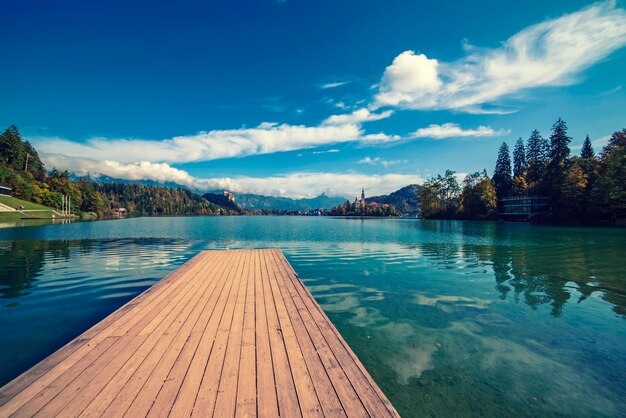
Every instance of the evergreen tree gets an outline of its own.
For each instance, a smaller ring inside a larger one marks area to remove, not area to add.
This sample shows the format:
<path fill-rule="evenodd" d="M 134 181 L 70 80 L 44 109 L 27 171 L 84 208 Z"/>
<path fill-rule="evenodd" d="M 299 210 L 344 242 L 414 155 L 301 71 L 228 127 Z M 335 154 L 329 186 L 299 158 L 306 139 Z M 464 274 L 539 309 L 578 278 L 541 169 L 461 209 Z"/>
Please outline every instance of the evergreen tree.
<path fill-rule="evenodd" d="M 486 170 L 483 173 L 477 172 L 467 175 L 463 182 L 463 188 L 460 199 L 461 203 L 460 209 L 464 218 L 471 219 L 484 219 L 495 215 L 496 211 L 496 196 L 492 181 L 487 175 Z"/>
<path fill-rule="evenodd" d="M 578 165 L 585 175 L 586 185 L 582 202 L 577 208 L 579 213 L 587 217 L 594 217 L 591 210 L 593 205 L 593 191 L 595 182 L 598 177 L 599 162 L 595 155 L 591 142 L 587 136 L 581 150 L 581 157 L 572 157 L 568 164 L 568 173 L 566 173 L 566 182 L 572 183 L 572 176 L 576 177 L 576 172 L 571 171 L 573 165 Z M 571 193 L 571 186 L 569 190 Z"/>
<path fill-rule="evenodd" d="M 626 129 L 621 130 L 623 131 L 618 131 L 614 132 L 610 138 L 608 143 L 603 149 L 601 157 L 603 161 L 613 149 L 626 147 Z"/>
<path fill-rule="evenodd" d="M 16 170 L 24 171 L 25 154 L 26 154 L 21 136 L 16 126 L 12 125 L 0 135 L 0 154 L 6 162 Z"/>
<path fill-rule="evenodd" d="M 546 162 L 546 157 L 548 146 L 547 142 L 536 129 L 532 131 L 530 136 L 527 141 L 526 152 L 527 176 L 526 180 L 530 189 L 536 193 L 541 193 L 539 186 L 544 173 Z"/>
<path fill-rule="evenodd" d="M 521 137 L 516 142 L 513 154 L 513 177 L 519 177 L 524 176 L 527 169 L 525 150 L 523 141 Z"/>
<path fill-rule="evenodd" d="M 593 149 L 591 141 L 588 135 L 587 135 L 582 147 L 581 152 L 581 158 L 588 159 L 593 158 L 595 157 L 595 153 Z"/>
<path fill-rule="evenodd" d="M 38 153 L 29 141 L 24 141 L 24 150 L 26 155 L 25 168 L 27 167 L 27 171 L 33 174 L 34 177 L 39 180 L 43 180 L 45 178 L 46 174 L 45 168 L 43 163 L 40 158 Z"/>
<path fill-rule="evenodd" d="M 626 129 L 614 133 L 611 137 L 608 144 L 603 149 L 600 159 L 600 174 L 593 187 L 593 200 L 595 212 L 614 218 L 626 218 Z"/>
<path fill-rule="evenodd" d="M 554 124 L 552 128 L 552 133 L 550 137 L 550 148 L 549 159 L 544 180 L 546 192 L 554 204 L 558 206 L 562 204 L 562 190 L 565 183 L 565 173 L 567 169 L 567 163 L 570 152 L 569 145 L 571 139 L 567 134 L 567 127 L 565 122 L 560 117 Z"/>
<path fill-rule="evenodd" d="M 498 157 L 495 168 L 493 178 L 493 183 L 498 201 L 498 205 L 501 205 L 501 199 L 511 196 L 512 184 L 511 159 L 508 146 L 504 141 L 499 150 Z"/>

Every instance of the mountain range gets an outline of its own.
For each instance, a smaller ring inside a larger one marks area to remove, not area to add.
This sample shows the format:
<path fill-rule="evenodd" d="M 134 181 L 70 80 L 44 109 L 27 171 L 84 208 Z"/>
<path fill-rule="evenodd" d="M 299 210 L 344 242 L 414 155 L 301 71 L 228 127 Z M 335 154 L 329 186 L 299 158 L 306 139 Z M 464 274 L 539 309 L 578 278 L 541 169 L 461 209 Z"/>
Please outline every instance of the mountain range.
<path fill-rule="evenodd" d="M 235 193 L 235 200 L 237 204 L 243 208 L 253 210 L 310 210 L 333 207 L 341 203 L 345 202 L 346 198 L 344 197 L 329 196 L 322 194 L 316 197 L 310 198 L 295 199 L 286 197 L 277 197 L 246 193 Z"/>
<path fill-rule="evenodd" d="M 223 196 L 223 190 L 215 190 L 203 194 L 204 198 L 214 204 L 236 211 L 241 209 L 256 210 L 277 210 L 296 211 L 320 209 L 329 209 L 345 202 L 348 198 L 339 196 L 329 196 L 323 193 L 317 197 L 296 199 L 287 197 L 268 196 L 250 193 L 234 193 L 235 203 L 231 202 Z M 368 203 L 375 202 L 381 204 L 393 204 L 401 213 L 419 213 L 419 193 L 421 186 L 413 183 L 387 195 L 382 195 L 365 198 Z M 92 180 L 99 182 L 137 183 L 138 181 L 124 180 L 102 176 Z M 146 185 L 158 185 L 173 188 L 188 188 L 174 183 L 160 183 L 152 181 L 139 181 L 139 183 Z"/>

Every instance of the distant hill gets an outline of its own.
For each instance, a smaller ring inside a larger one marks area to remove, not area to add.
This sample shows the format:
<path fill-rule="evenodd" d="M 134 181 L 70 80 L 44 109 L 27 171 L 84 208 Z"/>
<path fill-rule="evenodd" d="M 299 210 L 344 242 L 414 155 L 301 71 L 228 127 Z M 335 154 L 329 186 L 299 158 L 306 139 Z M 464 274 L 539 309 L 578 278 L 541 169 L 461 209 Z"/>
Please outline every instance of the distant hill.
<path fill-rule="evenodd" d="M 235 193 L 235 206 L 229 205 L 233 203 L 223 196 L 223 190 L 213 190 L 204 194 L 203 197 L 212 203 L 231 210 L 240 211 L 243 209 L 256 210 L 304 210 L 325 209 L 333 207 L 346 201 L 345 197 L 321 195 L 311 198 L 296 199 L 285 197 L 278 197 L 247 193 Z M 128 180 L 108 177 L 106 176 L 99 176 L 94 178 L 86 177 L 91 181 L 98 183 L 114 182 L 119 183 L 137 184 L 166 187 L 171 188 L 188 188 L 172 182 L 163 183 L 147 180 Z M 85 178 L 80 176 L 73 176 L 73 181 L 78 181 Z M 201 194 L 198 190 L 192 190 L 195 192 Z"/>
<path fill-rule="evenodd" d="M 376 202 L 380 204 L 390 204 L 396 207 L 397 210 L 402 213 L 415 213 L 419 212 L 419 192 L 421 189 L 421 185 L 413 184 L 404 187 L 388 195 L 375 196 L 366 198 L 367 203 Z"/>
<path fill-rule="evenodd" d="M 211 203 L 230 210 L 238 212 L 242 211 L 241 207 L 236 203 L 228 199 L 224 194 L 218 193 L 205 193 L 202 197 Z"/>
<path fill-rule="evenodd" d="M 330 208 L 346 201 L 346 197 L 329 196 L 322 194 L 316 197 L 312 198 L 295 199 L 284 197 L 277 197 L 243 193 L 236 193 L 235 196 L 236 203 L 243 208 L 247 209 L 256 210 L 309 210 L 326 208 Z"/>

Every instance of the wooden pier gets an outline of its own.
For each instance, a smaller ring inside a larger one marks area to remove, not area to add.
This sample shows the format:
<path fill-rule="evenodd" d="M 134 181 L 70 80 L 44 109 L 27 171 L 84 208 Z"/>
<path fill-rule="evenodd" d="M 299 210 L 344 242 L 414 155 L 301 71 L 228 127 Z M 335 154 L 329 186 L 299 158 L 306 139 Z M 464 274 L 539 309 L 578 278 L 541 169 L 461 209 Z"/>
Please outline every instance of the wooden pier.
<path fill-rule="evenodd" d="M 287 417 L 313 416 L 384 417 L 398 414 L 310 294 L 279 250 L 208 251 L 202 252 L 168 276 L 53 354 L 0 389 L 0 417 L 104 416 L 113 417 L 173 416 L 226 417 L 234 416 Z"/>

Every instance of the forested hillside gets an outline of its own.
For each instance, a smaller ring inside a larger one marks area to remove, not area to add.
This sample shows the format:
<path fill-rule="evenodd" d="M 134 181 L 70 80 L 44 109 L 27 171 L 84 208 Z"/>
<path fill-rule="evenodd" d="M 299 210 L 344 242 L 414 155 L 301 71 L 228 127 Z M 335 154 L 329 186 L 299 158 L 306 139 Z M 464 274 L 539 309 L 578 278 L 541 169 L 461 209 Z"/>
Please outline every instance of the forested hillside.
<path fill-rule="evenodd" d="M 401 213 L 415 213 L 419 212 L 419 197 L 421 186 L 416 184 L 412 184 L 404 187 L 388 195 L 375 196 L 366 198 L 367 203 L 375 202 L 382 204 L 388 204 L 392 205 Z"/>
<path fill-rule="evenodd" d="M 36 150 L 28 141 L 24 141 L 16 127 L 12 126 L 0 135 L 0 184 L 12 188 L 14 197 L 54 208 L 60 208 L 63 195 L 71 196 L 72 213 L 89 214 L 93 217 L 105 217 L 111 214 L 113 208 L 125 207 L 129 216 L 218 215 L 230 214 L 234 212 L 220 207 L 186 189 L 128 183 L 96 183 L 87 178 L 73 181 L 67 171 L 62 172 L 55 169 L 48 173 Z"/>
<path fill-rule="evenodd" d="M 280 197 L 243 193 L 235 193 L 236 203 L 243 208 L 253 210 L 286 210 L 293 211 L 310 210 L 330 208 L 342 203 L 347 199 L 344 197 L 334 197 L 323 194 L 316 197 L 310 198 L 294 199 L 286 197 Z"/>

